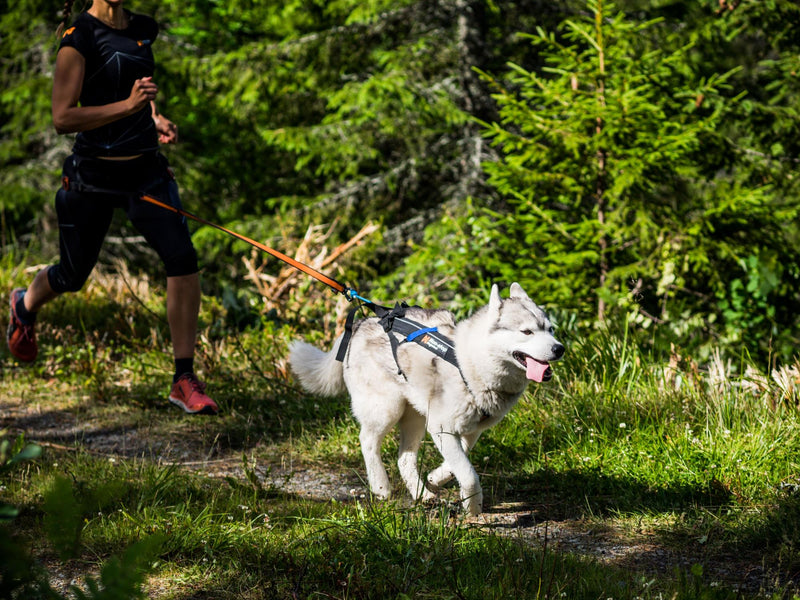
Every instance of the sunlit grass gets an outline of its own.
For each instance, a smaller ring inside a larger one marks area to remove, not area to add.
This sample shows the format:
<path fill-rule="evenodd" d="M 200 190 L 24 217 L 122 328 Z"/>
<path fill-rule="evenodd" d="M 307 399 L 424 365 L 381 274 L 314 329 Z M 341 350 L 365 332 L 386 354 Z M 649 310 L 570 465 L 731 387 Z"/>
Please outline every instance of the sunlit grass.
<path fill-rule="evenodd" d="M 264 598 L 314 597 L 315 593 L 338 597 L 481 598 L 592 597 L 645 598 L 659 598 L 672 589 L 684 597 L 692 597 L 689 583 L 660 583 L 651 577 L 604 566 L 592 560 L 528 544 L 519 539 L 488 533 L 464 523 L 456 512 L 445 506 L 435 510 L 404 508 L 392 503 L 372 504 L 365 500 L 348 504 L 308 502 L 267 489 L 254 490 L 210 480 L 169 467 L 159 467 L 139 461 L 107 461 L 79 453 L 61 457 L 53 464 L 44 464 L 17 480 L 37 483 L 27 493 L 38 497 L 67 474 L 78 482 L 74 488 L 81 519 L 82 556 L 90 563 L 154 535 L 160 540 L 159 557 L 150 577 L 151 583 L 166 577 L 179 598 L 182 590 L 202 588 L 221 597 L 239 593 L 241 597 Z M 29 512 L 17 523 L 24 528 L 37 528 L 37 512 Z M 706 598 L 735 597 L 723 590 L 705 590 Z"/>
<path fill-rule="evenodd" d="M 336 475 L 364 474 L 357 433 L 347 398 L 310 398 L 295 385 L 285 360 L 287 341 L 307 334 L 293 325 L 264 317 L 242 329 L 228 324 L 224 307 L 210 298 L 203 311 L 197 366 L 224 412 L 216 419 L 190 419 L 166 403 L 171 361 L 163 307 L 163 289 L 154 283 L 111 274 L 93 279 L 85 291 L 50 304 L 40 323 L 41 360 L 23 367 L 1 351 L 0 398 L 7 407 L 32 406 L 40 416 L 56 410 L 70 417 L 76 433 L 46 444 L 43 458 L 2 473 L 0 498 L 22 508 L 14 525 L 37 555 L 53 558 L 54 549 L 45 534 L 48 510 L 45 500 L 59 481 L 68 481 L 80 516 L 78 559 L 89 571 L 138 542 L 160 536 L 148 584 L 168 598 L 188 598 L 197 589 L 211 597 L 262 598 L 326 597 L 339 598 L 733 598 L 738 592 L 703 575 L 700 568 L 657 573 L 632 571 L 476 526 L 464 519 L 453 502 L 425 508 L 405 500 L 395 467 L 396 441 L 387 439 L 383 454 L 400 496 L 395 501 L 375 504 L 357 494 L 347 502 L 306 498 L 271 486 L 262 475 L 274 465 L 317 465 Z M 509 504 L 528 512 L 533 523 L 570 520 L 650 538 L 654 544 L 719 558 L 733 554 L 758 556 L 772 567 L 777 597 L 791 597 L 791 576 L 800 566 L 800 420 L 794 383 L 740 359 L 734 367 L 696 364 L 688 357 L 658 359 L 643 351 L 631 333 L 584 336 L 571 331 L 572 344 L 550 383 L 533 386 L 505 421 L 482 436 L 471 456 L 482 478 L 489 513 Z M 95 450 L 85 440 L 97 429 L 134 431 L 153 444 L 152 451 L 126 454 Z M 219 455 L 241 457 L 236 475 L 209 477 L 202 463 Z M 428 440 L 420 452 L 424 470 L 435 467 L 440 459 Z M 19 268 L 0 261 L 15 286 L 24 278 Z M 307 335 L 322 346 L 334 333 L 315 331 Z M 174 449 L 192 450 L 189 470 Z"/>

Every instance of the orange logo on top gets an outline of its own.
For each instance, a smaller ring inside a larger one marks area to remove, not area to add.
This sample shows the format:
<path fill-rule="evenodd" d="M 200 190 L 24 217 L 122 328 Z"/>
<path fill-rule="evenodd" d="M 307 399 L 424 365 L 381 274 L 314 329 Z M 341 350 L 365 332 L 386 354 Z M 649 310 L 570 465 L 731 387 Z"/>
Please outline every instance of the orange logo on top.
<path fill-rule="evenodd" d="M 71 34 L 75 29 L 75 27 L 69 27 L 64 33 L 62 37 L 66 37 L 66 36 Z"/>

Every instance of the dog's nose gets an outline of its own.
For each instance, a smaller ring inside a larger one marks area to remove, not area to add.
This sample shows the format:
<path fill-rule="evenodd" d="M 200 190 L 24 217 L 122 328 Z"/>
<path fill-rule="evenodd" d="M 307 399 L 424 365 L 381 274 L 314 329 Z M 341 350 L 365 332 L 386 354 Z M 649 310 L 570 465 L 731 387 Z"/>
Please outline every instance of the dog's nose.
<path fill-rule="evenodd" d="M 551 351 L 554 357 L 554 359 L 558 359 L 562 357 L 564 353 L 565 349 L 563 345 L 559 343 L 557 343 L 552 346 Z"/>

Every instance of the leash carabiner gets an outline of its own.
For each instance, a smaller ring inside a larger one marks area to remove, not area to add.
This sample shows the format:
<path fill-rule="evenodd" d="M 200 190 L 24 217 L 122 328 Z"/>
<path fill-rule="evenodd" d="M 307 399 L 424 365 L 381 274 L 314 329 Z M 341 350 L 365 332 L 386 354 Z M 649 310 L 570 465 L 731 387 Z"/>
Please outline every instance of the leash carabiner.
<path fill-rule="evenodd" d="M 367 304 L 374 304 L 369 300 L 359 295 L 354 289 L 350 288 L 344 288 L 346 289 L 342 292 L 348 301 L 351 302 L 355 299 Z"/>

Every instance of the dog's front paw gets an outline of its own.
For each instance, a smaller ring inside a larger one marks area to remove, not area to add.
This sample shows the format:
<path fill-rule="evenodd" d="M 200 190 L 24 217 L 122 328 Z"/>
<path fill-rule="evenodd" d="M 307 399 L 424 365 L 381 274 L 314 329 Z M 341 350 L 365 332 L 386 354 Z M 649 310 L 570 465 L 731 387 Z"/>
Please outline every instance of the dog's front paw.
<path fill-rule="evenodd" d="M 478 516 L 482 511 L 483 498 L 482 491 L 479 490 L 463 498 L 462 507 L 471 516 Z"/>
<path fill-rule="evenodd" d="M 439 492 L 441 488 L 453 479 L 454 475 L 451 470 L 444 465 L 442 465 L 435 469 L 428 475 L 426 483 L 427 487 L 434 492 Z"/>
<path fill-rule="evenodd" d="M 437 494 L 438 490 L 432 491 L 428 485 L 424 488 L 421 498 L 422 503 L 429 503 L 434 501 L 438 498 Z"/>
<path fill-rule="evenodd" d="M 388 490 L 384 488 L 380 488 L 371 490 L 372 494 L 376 499 L 381 500 L 388 500 L 391 498 L 392 494 L 391 490 Z"/>

